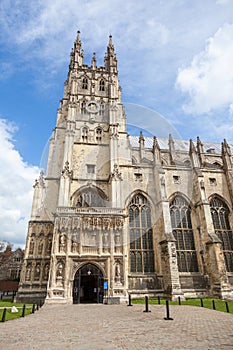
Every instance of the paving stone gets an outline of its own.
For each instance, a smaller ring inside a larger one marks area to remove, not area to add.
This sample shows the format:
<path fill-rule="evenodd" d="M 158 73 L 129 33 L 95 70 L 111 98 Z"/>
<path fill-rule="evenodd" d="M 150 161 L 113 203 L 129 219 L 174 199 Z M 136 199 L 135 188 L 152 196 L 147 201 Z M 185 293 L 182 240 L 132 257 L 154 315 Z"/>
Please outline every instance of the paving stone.
<path fill-rule="evenodd" d="M 93 350 L 155 350 L 159 349 L 174 350 L 194 349 L 209 350 L 218 349 L 222 350 L 233 349 L 233 315 L 221 312 L 190 306 L 170 306 L 170 313 L 173 321 L 165 321 L 165 305 L 154 305 L 150 306 L 151 313 L 143 313 L 144 305 L 135 305 L 131 308 L 124 305 L 81 304 L 79 305 L 46 305 L 34 314 L 25 317 L 0 324 L 0 348 L 5 350 L 30 350 L 48 349 L 54 350 L 64 349 Z"/>

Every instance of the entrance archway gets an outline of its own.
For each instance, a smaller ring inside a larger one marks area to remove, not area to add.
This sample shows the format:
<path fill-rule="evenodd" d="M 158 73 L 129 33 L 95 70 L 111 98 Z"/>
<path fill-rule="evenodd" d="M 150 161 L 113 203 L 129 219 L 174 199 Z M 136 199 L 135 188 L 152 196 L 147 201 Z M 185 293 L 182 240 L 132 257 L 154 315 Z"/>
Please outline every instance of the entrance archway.
<path fill-rule="evenodd" d="M 102 303 L 103 301 L 104 287 L 103 289 L 104 279 L 101 270 L 92 264 L 86 264 L 77 271 L 74 278 L 73 285 L 73 304 L 84 303 Z"/>

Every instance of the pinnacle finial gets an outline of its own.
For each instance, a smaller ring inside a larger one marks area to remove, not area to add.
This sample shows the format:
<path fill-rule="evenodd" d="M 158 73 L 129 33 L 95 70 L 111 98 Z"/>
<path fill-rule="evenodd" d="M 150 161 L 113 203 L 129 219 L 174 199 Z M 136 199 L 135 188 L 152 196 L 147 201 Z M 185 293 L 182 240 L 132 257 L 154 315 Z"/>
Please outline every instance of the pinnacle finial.
<path fill-rule="evenodd" d="M 114 47 L 112 39 L 112 35 L 110 33 L 109 38 L 108 49 L 110 49 L 114 51 Z"/>
<path fill-rule="evenodd" d="M 92 59 L 92 67 L 95 68 L 96 66 L 96 54 L 94 51 Z"/>
<path fill-rule="evenodd" d="M 80 51 L 82 44 L 80 36 L 80 32 L 78 29 L 77 33 L 77 37 L 75 43 L 75 48 L 79 49 L 77 50 Z"/>
<path fill-rule="evenodd" d="M 196 149 L 192 139 L 190 139 L 190 152 L 196 152 Z"/>

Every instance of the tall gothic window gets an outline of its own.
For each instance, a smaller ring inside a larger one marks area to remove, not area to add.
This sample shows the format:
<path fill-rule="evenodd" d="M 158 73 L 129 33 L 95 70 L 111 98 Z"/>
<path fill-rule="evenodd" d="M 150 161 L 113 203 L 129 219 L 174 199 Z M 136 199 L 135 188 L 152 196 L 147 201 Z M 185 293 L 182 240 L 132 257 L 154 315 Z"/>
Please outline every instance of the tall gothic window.
<path fill-rule="evenodd" d="M 96 141 L 99 142 L 102 140 L 102 128 L 98 127 L 96 129 Z"/>
<path fill-rule="evenodd" d="M 99 83 L 99 91 L 105 91 L 105 82 L 102 78 Z"/>
<path fill-rule="evenodd" d="M 191 216 L 191 211 L 190 207 L 184 198 L 178 195 L 170 204 L 170 211 L 172 228 L 174 237 L 176 240 L 177 260 L 178 264 L 178 268 L 180 272 L 197 272 L 198 270 L 197 258 L 196 254 L 194 238 L 192 227 Z"/>
<path fill-rule="evenodd" d="M 81 103 L 81 114 L 85 114 L 86 108 L 86 103 L 87 102 L 83 101 Z"/>
<path fill-rule="evenodd" d="M 100 115 L 104 115 L 105 108 L 105 104 L 103 102 L 100 104 L 100 108 L 99 113 Z"/>
<path fill-rule="evenodd" d="M 89 131 L 87 127 L 83 127 L 82 130 L 82 140 L 83 142 L 87 142 L 88 140 L 88 131 Z"/>
<path fill-rule="evenodd" d="M 153 242 L 151 222 L 151 210 L 150 205 L 145 197 L 140 194 L 134 196 L 129 205 L 129 217 L 130 239 L 130 268 L 131 272 L 143 273 L 154 272 L 154 259 Z"/>
<path fill-rule="evenodd" d="M 215 232 L 220 240 L 221 240 L 223 249 L 226 266 L 227 271 L 229 272 L 233 272 L 233 234 L 230 226 L 229 219 L 229 210 L 227 206 L 223 201 L 218 198 L 214 197 L 210 202 L 211 213 L 214 226 Z"/>
<path fill-rule="evenodd" d="M 82 89 L 88 89 L 88 79 L 87 78 L 83 78 L 82 83 Z"/>

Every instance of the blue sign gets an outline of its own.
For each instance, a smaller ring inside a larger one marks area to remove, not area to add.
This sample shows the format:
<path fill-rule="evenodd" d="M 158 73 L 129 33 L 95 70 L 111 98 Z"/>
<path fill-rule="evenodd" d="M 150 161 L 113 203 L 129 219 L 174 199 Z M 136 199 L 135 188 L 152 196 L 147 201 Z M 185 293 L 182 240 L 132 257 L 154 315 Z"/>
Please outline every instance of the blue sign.
<path fill-rule="evenodd" d="M 104 290 L 108 290 L 108 281 L 104 281 Z"/>

